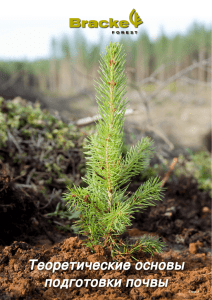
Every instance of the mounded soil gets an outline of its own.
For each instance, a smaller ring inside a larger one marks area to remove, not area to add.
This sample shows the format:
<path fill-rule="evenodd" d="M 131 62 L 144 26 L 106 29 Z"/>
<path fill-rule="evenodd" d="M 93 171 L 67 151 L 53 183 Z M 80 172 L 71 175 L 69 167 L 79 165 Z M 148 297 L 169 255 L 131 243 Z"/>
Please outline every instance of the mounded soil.
<path fill-rule="evenodd" d="M 54 272 L 46 270 L 37 270 L 38 262 L 92 262 L 113 262 L 110 252 L 101 246 L 96 246 L 93 252 L 83 244 L 84 237 L 68 233 L 63 233 L 57 229 L 44 218 L 35 205 L 38 195 L 28 195 L 15 188 L 11 183 L 6 186 L 0 185 L 1 191 L 0 195 L 1 207 L 1 243 L 4 244 L 8 237 L 8 244 L 1 246 L 0 259 L 0 299 L 142 299 L 210 299 L 211 262 L 210 213 L 210 197 L 208 193 L 197 190 L 197 184 L 193 180 L 183 177 L 176 183 L 167 183 L 165 196 L 164 200 L 154 207 L 149 208 L 141 214 L 137 213 L 133 222 L 133 226 L 129 228 L 126 234 L 128 240 L 134 241 L 144 234 L 148 233 L 159 236 L 168 244 L 161 255 L 155 254 L 153 258 L 141 252 L 134 254 L 135 258 L 142 263 L 147 262 L 172 262 L 179 264 L 185 263 L 184 270 L 135 270 L 135 262 L 129 255 L 123 258 L 119 257 L 122 262 L 130 262 L 132 267 L 128 270 L 90 270 L 86 268 L 82 270 L 59 270 Z M 121 287 L 75 287 L 65 288 L 44 286 L 46 279 L 59 279 L 61 283 L 66 279 L 107 279 L 123 280 Z M 126 287 L 127 279 L 155 279 L 164 281 L 168 280 L 168 287 L 147 287 L 143 284 L 139 287 Z M 36 259 L 35 268 L 31 270 L 31 259 Z M 138 182 L 130 187 L 133 192 Z"/>
<path fill-rule="evenodd" d="M 125 238 L 130 242 L 134 242 L 145 234 L 157 235 L 167 244 L 162 254 L 155 253 L 153 257 L 140 251 L 133 256 L 140 262 L 166 263 L 171 262 L 181 265 L 184 261 L 184 270 L 162 270 L 156 269 L 142 270 L 135 270 L 136 261 L 129 256 L 117 257 L 122 263 L 131 262 L 130 270 L 90 270 L 86 267 L 82 270 L 71 270 L 71 267 L 66 270 L 56 270 L 53 274 L 52 270 L 38 270 L 37 265 L 40 261 L 45 263 L 52 262 L 114 262 L 108 249 L 101 246 L 96 246 L 93 251 L 84 245 L 86 237 L 58 229 L 58 224 L 66 226 L 72 224 L 73 220 L 61 219 L 57 216 L 48 217 L 47 214 L 54 212 L 60 197 L 55 197 L 49 205 L 46 197 L 38 190 L 33 190 L 26 188 L 17 188 L 7 175 L 5 164 L 2 163 L 0 169 L 0 294 L 0 299 L 8 300 L 35 299 L 78 299 L 83 300 L 90 299 L 107 300 L 132 299 L 136 300 L 195 299 L 202 299 L 207 300 L 211 299 L 211 199 L 209 193 L 198 189 L 196 179 L 184 177 L 178 178 L 174 176 L 165 185 L 166 190 L 162 201 L 140 213 L 135 213 L 131 228 L 126 231 Z M 57 287 L 58 282 L 62 283 L 64 279 L 83 279 L 107 279 L 113 280 L 122 280 L 121 286 L 103 287 L 91 287 L 91 285 L 79 287 L 73 286 L 68 289 Z M 137 287 L 126 286 L 127 279 L 156 280 L 168 283 L 166 287 L 150 286 L 143 284 Z M 129 191 L 134 192 L 142 182 L 139 176 L 132 179 Z M 53 182 L 50 187 L 65 192 L 66 188 Z M 45 286 L 46 279 L 56 280 L 54 287 Z M 7 158 L 9 149 L 1 150 L 1 155 Z M 17 167 L 8 158 L 8 163 L 11 169 Z M 31 259 L 37 260 L 32 271 L 31 267 Z"/>

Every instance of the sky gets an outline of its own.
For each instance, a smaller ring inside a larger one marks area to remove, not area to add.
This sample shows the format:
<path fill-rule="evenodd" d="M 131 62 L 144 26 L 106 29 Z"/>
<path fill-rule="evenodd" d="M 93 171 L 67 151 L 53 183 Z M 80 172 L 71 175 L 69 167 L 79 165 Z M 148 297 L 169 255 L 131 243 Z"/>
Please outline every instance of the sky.
<path fill-rule="evenodd" d="M 23 59 L 32 60 L 50 57 L 50 46 L 52 37 L 57 38 L 61 38 L 64 34 L 71 38 L 74 34 L 75 28 L 69 28 L 69 18 L 78 18 L 82 20 L 109 20 L 109 17 L 119 21 L 124 20 L 129 21 L 129 14 L 134 8 L 144 23 L 136 28 L 131 24 L 129 30 L 137 30 L 139 34 L 144 30 L 148 32 L 149 36 L 153 40 L 157 39 L 162 30 L 169 36 L 177 34 L 185 34 L 194 21 L 204 25 L 208 28 L 212 28 L 212 18 L 208 0 L 195 1 L 189 0 L 182 0 L 174 1 L 162 0 L 158 1 L 154 0 L 150 1 L 133 0 L 129 1 L 117 1 L 113 0 L 101 1 L 92 0 L 88 1 L 83 0 L 79 1 L 66 0 L 54 1 L 45 0 L 29 1 L 24 0 L 14 1 L 9 0 L 1 2 L 0 17 L 0 60 L 19 60 Z M 119 29 L 105 28 L 84 28 L 83 32 L 88 40 L 94 43 L 98 42 L 101 32 L 109 39 L 112 35 L 112 31 Z M 120 35 L 115 34 L 115 40 L 119 40 Z"/>

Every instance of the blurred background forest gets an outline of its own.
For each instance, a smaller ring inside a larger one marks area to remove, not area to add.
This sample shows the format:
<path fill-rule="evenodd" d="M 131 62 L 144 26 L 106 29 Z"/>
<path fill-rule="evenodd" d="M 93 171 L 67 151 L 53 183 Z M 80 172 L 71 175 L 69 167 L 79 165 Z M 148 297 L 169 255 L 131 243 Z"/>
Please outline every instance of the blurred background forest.
<path fill-rule="evenodd" d="M 60 39 L 52 38 L 51 47 L 51 57 L 47 59 L 31 61 L 0 61 L 0 92 L 3 97 L 11 97 L 15 96 L 12 87 L 18 85 L 18 90 L 22 90 L 21 94 L 29 89 L 51 96 L 71 96 L 77 93 L 85 91 L 89 94 L 89 91 L 93 89 L 93 81 L 98 75 L 97 71 L 99 64 L 100 53 L 104 51 L 103 45 L 111 41 L 105 41 L 102 35 L 98 44 L 93 44 L 88 42 L 80 30 L 76 30 L 74 38 L 70 39 L 68 36 L 64 36 Z M 136 40 L 132 39 L 130 35 L 122 35 L 120 42 L 124 45 L 125 50 L 127 53 L 127 60 L 126 64 L 128 75 L 128 79 L 139 85 L 143 80 L 149 76 L 160 67 L 161 69 L 155 77 L 156 80 L 163 81 L 189 66 L 194 62 L 198 62 L 207 59 L 211 56 L 211 30 L 206 28 L 202 25 L 194 23 L 187 32 L 187 35 L 176 35 L 170 39 L 163 32 L 155 41 L 151 41 L 147 33 L 142 31 Z M 185 76 L 189 79 L 198 81 L 203 84 L 210 83 L 211 79 L 211 72 L 202 66 L 194 69 Z"/>
<path fill-rule="evenodd" d="M 149 124 L 153 124 L 169 137 L 173 143 L 196 147 L 202 143 L 202 139 L 210 131 L 211 64 L 211 29 L 201 24 L 194 22 L 185 34 L 178 34 L 168 37 L 162 30 L 157 39 L 151 40 L 147 32 L 143 31 L 134 39 L 129 35 L 120 35 L 120 43 L 124 45 L 124 49 L 127 55 L 126 60 L 126 68 L 128 84 L 128 97 L 133 109 L 137 110 L 137 115 L 127 119 L 134 129 L 141 127 L 142 111 L 145 111 Z M 0 95 L 7 99 L 11 99 L 18 96 L 34 102 L 39 100 L 41 107 L 59 111 L 66 120 L 73 121 L 97 114 L 97 106 L 95 100 L 95 93 L 94 82 L 98 77 L 100 53 L 104 52 L 105 45 L 117 38 L 112 35 L 109 39 L 101 35 L 98 43 L 89 42 L 81 30 L 75 29 L 73 38 L 65 35 L 60 38 L 51 38 L 51 54 L 49 58 L 30 61 L 25 60 L 17 61 L 0 61 Z"/>

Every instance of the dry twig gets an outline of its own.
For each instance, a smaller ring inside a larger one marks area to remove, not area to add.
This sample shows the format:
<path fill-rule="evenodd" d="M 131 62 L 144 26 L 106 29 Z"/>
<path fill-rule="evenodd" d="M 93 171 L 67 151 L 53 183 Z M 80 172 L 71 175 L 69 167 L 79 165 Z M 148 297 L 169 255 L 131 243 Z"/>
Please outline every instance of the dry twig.
<path fill-rule="evenodd" d="M 162 181 L 161 187 L 163 187 L 167 181 L 175 166 L 178 160 L 176 157 L 174 158 L 173 159 L 172 164 L 169 166 L 169 170 L 165 175 Z"/>

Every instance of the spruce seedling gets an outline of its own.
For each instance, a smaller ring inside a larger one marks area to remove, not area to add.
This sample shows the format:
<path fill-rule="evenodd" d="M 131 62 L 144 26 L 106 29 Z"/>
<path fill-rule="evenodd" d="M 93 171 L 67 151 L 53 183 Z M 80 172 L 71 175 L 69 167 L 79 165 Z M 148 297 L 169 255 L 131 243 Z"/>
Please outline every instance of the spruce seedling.
<path fill-rule="evenodd" d="M 130 149 L 124 158 L 122 154 L 123 140 L 123 129 L 124 119 L 127 103 L 125 96 L 126 92 L 126 77 L 124 73 L 125 57 L 122 46 L 116 43 L 110 43 L 106 48 L 105 54 L 101 56 L 100 65 L 100 79 L 96 84 L 97 97 L 96 98 L 99 108 L 100 118 L 97 125 L 97 133 L 87 138 L 86 153 L 87 163 L 87 174 L 83 179 L 88 186 L 84 188 L 80 187 L 68 188 L 69 192 L 64 194 L 64 198 L 70 206 L 69 209 L 71 212 L 80 211 L 80 220 L 76 221 L 75 225 L 79 229 L 79 233 L 88 237 L 86 245 L 92 249 L 96 245 L 101 245 L 110 249 L 112 256 L 128 254 L 132 256 L 133 252 L 140 250 L 149 252 L 152 256 L 154 252 L 160 253 L 164 244 L 157 238 L 149 236 L 144 236 L 141 240 L 136 242 L 133 247 L 118 237 L 126 232 L 126 227 L 132 225 L 131 221 L 135 212 L 139 212 L 149 206 L 155 206 L 155 200 L 162 200 L 162 192 L 161 183 L 158 177 L 150 179 L 139 187 L 135 193 L 131 194 L 127 192 L 131 177 L 137 175 L 149 165 L 150 158 L 153 152 L 152 141 L 147 137 L 143 139 Z"/>

